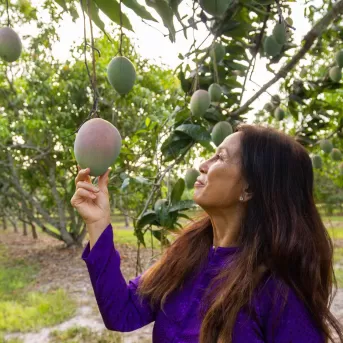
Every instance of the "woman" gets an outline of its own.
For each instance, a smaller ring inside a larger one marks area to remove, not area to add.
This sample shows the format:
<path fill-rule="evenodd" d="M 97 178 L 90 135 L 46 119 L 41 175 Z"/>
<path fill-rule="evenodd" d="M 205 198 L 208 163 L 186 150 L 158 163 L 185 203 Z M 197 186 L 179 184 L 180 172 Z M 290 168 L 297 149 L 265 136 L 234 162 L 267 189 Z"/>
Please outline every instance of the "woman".
<path fill-rule="evenodd" d="M 332 267 L 333 252 L 332 243 L 322 222 L 313 200 L 313 173 L 311 161 L 306 150 L 292 138 L 271 128 L 247 125 L 242 125 L 218 147 L 213 157 L 201 164 L 200 169 L 201 174 L 195 184 L 194 201 L 207 212 L 207 217 L 186 228 L 158 261 L 143 274 L 132 280 L 127 285 L 120 270 L 120 256 L 114 246 L 107 187 L 109 170 L 99 180 L 99 189 L 91 184 L 88 170 L 80 170 L 76 178 L 76 191 L 71 202 L 86 222 L 90 240 L 85 249 L 82 256 L 88 268 L 98 305 L 106 327 L 110 330 L 124 332 L 136 330 L 154 321 L 153 342 L 158 343 L 269 342 L 283 343 L 328 342 L 332 337 L 332 327 L 343 343 L 343 336 L 339 323 L 330 312 L 329 307 L 332 296 L 332 284 L 336 282 Z"/>

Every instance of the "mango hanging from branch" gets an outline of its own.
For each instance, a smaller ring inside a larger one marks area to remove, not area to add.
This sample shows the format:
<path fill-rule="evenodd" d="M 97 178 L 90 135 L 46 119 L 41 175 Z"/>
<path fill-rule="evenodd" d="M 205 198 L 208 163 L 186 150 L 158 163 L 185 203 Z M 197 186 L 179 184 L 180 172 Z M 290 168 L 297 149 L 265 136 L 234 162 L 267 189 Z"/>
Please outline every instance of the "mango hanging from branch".
<path fill-rule="evenodd" d="M 20 56 L 22 51 L 22 43 L 20 38 L 18 35 L 12 28 L 8 27 L 2 27 L 4 28 L 0 28 L 0 58 L 7 62 L 13 62 L 19 59 Z"/>
<path fill-rule="evenodd" d="M 211 100 L 208 91 L 202 90 L 198 90 L 191 96 L 190 106 L 192 114 L 197 117 L 200 117 L 204 115 L 210 106 Z"/>
<path fill-rule="evenodd" d="M 214 142 L 217 147 L 225 140 L 225 138 L 233 133 L 233 129 L 230 123 L 226 121 L 219 121 L 213 128 L 211 134 L 212 141 Z"/>
<path fill-rule="evenodd" d="M 187 188 L 188 189 L 192 189 L 194 186 L 195 181 L 197 180 L 198 176 L 200 176 L 200 172 L 197 170 L 193 168 L 191 168 L 186 171 L 185 180 L 185 184 Z"/>
<path fill-rule="evenodd" d="M 332 81 L 336 83 L 340 82 L 342 75 L 341 68 L 337 66 L 333 66 L 329 71 L 329 76 Z"/>
<path fill-rule="evenodd" d="M 136 78 L 136 73 L 135 68 L 132 63 L 129 59 L 123 56 L 119 56 L 112 59 L 108 66 L 107 71 L 108 80 L 112 86 L 119 94 L 124 95 L 131 91 L 134 85 Z"/>
<path fill-rule="evenodd" d="M 217 103 L 220 102 L 222 94 L 222 89 L 220 85 L 216 83 L 212 83 L 214 84 L 211 84 L 208 90 L 210 96 L 211 102 Z"/>

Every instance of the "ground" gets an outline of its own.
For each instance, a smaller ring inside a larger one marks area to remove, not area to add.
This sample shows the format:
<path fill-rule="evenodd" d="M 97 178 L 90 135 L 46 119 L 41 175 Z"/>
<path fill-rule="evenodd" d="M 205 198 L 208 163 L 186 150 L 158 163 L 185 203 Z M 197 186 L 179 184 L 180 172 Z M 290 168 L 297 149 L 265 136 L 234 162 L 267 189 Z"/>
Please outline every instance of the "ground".
<path fill-rule="evenodd" d="M 63 287 L 78 302 L 78 309 L 76 315 L 68 321 L 56 326 L 52 328 L 45 328 L 35 333 L 28 333 L 9 334 L 5 336 L 7 339 L 17 337 L 22 339 L 24 343 L 46 343 L 50 332 L 55 329 L 60 330 L 65 330 L 74 326 L 87 327 L 92 329 L 92 331 L 101 331 L 105 330 L 95 299 L 86 266 L 84 262 L 81 258 L 83 248 L 77 248 L 65 249 L 62 243 L 48 236 L 40 235 L 38 240 L 35 240 L 31 237 L 7 231 L 5 234 L 1 232 L 0 239 L 0 243 L 8 247 L 9 254 L 17 258 L 21 258 L 30 263 L 39 263 L 40 269 L 35 282 L 25 289 L 27 291 L 36 290 L 46 292 Z M 117 248 L 121 256 L 121 270 L 127 281 L 135 276 L 135 271 L 136 251 L 130 246 L 126 244 L 119 244 Z M 122 343 L 146 343 L 151 342 L 152 324 L 132 333 L 126 333 L 122 334 L 123 338 Z M 143 249 L 141 252 L 143 267 L 148 265 L 151 261 L 151 249 Z M 156 250 L 154 254 L 159 254 Z"/>
<path fill-rule="evenodd" d="M 77 311 L 71 319 L 52 327 L 44 328 L 38 332 L 24 333 L 13 333 L 5 335 L 5 342 L 17 338 L 21 340 L 15 342 L 31 343 L 64 342 L 85 342 L 90 343 L 90 333 L 106 332 L 98 310 L 85 263 L 81 258 L 83 248 L 74 248 L 68 249 L 64 248 L 62 243 L 48 236 L 40 234 L 38 240 L 34 240 L 31 236 L 25 236 L 8 230 L 0 233 L 0 245 L 6 245 L 10 257 L 23 259 L 29 263 L 39 264 L 39 272 L 34 281 L 24 290 L 29 291 L 39 291 L 48 292 L 55 289 L 63 288 L 77 301 Z M 95 340 L 91 342 L 116 343 L 147 343 L 151 341 L 153 323 L 139 330 L 131 333 L 122 334 L 119 338 L 118 334 L 113 334 L 106 340 Z M 136 249 L 131 245 L 118 243 L 116 246 L 121 256 L 121 269 L 127 281 L 135 276 Z M 343 290 L 339 289 L 332 307 L 334 313 L 343 323 Z M 143 271 L 152 263 L 152 249 L 141 249 Z M 66 341 L 60 333 L 75 330 L 77 328 L 79 337 L 83 335 L 89 338 L 84 341 L 80 338 Z M 340 237 L 334 241 L 337 251 L 343 249 L 343 241 Z M 53 330 L 58 330 L 60 336 L 53 340 Z M 89 331 L 82 333 L 82 327 L 90 329 Z M 161 250 L 155 250 L 154 254 L 158 254 Z M 341 261 L 337 261 L 339 268 Z"/>

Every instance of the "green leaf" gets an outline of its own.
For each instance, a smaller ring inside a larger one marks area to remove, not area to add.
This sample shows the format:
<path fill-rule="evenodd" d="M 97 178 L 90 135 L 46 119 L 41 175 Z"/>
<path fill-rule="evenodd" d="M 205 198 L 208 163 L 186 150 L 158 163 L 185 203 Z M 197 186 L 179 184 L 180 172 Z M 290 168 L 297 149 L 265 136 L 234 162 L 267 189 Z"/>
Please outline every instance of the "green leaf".
<path fill-rule="evenodd" d="M 169 207 L 169 212 L 172 212 L 186 210 L 191 208 L 195 206 L 195 204 L 193 200 L 183 200 L 185 201 L 181 201 L 174 205 L 170 208 Z"/>
<path fill-rule="evenodd" d="M 99 9 L 97 5 L 92 1 L 90 3 L 90 15 L 89 15 L 88 10 L 87 2 L 86 0 L 82 0 L 82 5 L 83 9 L 87 15 L 90 16 L 92 20 L 95 24 L 97 26 L 104 32 L 105 32 L 105 27 L 104 22 L 100 19 L 99 14 Z"/>
<path fill-rule="evenodd" d="M 173 22 L 173 18 L 174 14 L 172 8 L 171 8 L 166 0 L 146 0 L 146 4 L 151 7 L 154 8 L 161 18 L 165 27 L 168 28 L 169 32 L 169 37 L 172 42 L 175 42 L 175 37 L 176 33 L 175 28 Z"/>
<path fill-rule="evenodd" d="M 157 216 L 155 212 L 156 211 L 148 210 L 143 215 L 138 221 L 136 225 L 137 230 L 141 230 L 143 228 L 147 225 L 156 225 L 157 223 Z"/>
<path fill-rule="evenodd" d="M 208 152 L 214 152 L 215 150 L 211 144 L 209 143 L 211 142 L 201 141 L 200 144 L 207 149 Z"/>
<path fill-rule="evenodd" d="M 244 71 L 248 69 L 248 66 L 234 62 L 230 61 L 224 61 L 225 65 L 234 70 L 237 70 Z"/>
<path fill-rule="evenodd" d="M 68 11 L 68 8 L 67 8 L 65 0 L 55 0 L 56 3 L 60 6 L 66 11 Z"/>
<path fill-rule="evenodd" d="M 100 9 L 114 22 L 119 25 L 120 25 L 120 7 L 119 3 L 115 0 L 95 0 L 95 1 Z M 129 30 L 133 31 L 133 29 L 129 20 L 127 16 L 122 12 L 122 23 L 123 27 Z"/>
<path fill-rule="evenodd" d="M 175 132 L 171 134 L 171 136 L 162 144 L 161 151 L 165 162 L 170 161 L 178 157 L 178 156 L 186 151 L 188 145 L 193 141 L 190 137 L 183 133 L 179 133 Z"/>
<path fill-rule="evenodd" d="M 144 236 L 141 230 L 136 230 L 135 229 L 134 234 L 138 239 L 140 243 L 142 243 L 145 248 L 146 248 L 146 245 L 144 240 Z"/>
<path fill-rule="evenodd" d="M 211 139 L 210 133 L 203 127 L 199 125 L 193 124 L 183 124 L 179 126 L 174 130 L 177 131 L 182 132 L 186 134 L 190 137 L 195 141 L 197 142 L 206 141 L 210 141 Z"/>
<path fill-rule="evenodd" d="M 169 214 L 167 206 L 164 206 L 162 205 L 159 210 L 157 214 L 157 221 L 159 222 L 160 226 L 168 228 L 170 227 L 170 222 L 172 221 Z"/>
<path fill-rule="evenodd" d="M 122 0 L 122 3 L 127 7 L 133 10 L 137 15 L 143 19 L 149 20 L 157 22 L 157 20 L 147 11 L 145 7 L 141 5 L 135 0 Z"/>
<path fill-rule="evenodd" d="M 173 188 L 171 194 L 171 203 L 172 205 L 180 201 L 185 188 L 185 182 L 183 178 L 180 178 L 176 183 Z"/>
<path fill-rule="evenodd" d="M 213 108 L 208 109 L 204 115 L 204 118 L 210 122 L 212 123 L 216 123 L 220 121 L 223 121 L 227 119 L 228 118 L 220 113 L 220 112 Z"/>
<path fill-rule="evenodd" d="M 153 236 L 161 242 L 163 238 L 164 243 L 165 242 L 169 247 L 170 243 L 169 241 L 166 237 L 164 233 L 163 236 L 161 231 L 159 231 L 153 230 L 152 232 Z"/>

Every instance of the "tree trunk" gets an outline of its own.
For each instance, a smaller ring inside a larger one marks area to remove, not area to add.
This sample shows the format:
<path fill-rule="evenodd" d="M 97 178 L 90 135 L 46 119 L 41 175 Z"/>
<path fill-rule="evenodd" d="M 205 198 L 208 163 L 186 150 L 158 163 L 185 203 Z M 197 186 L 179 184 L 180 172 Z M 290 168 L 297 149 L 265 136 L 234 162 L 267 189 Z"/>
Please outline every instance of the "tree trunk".
<path fill-rule="evenodd" d="M 129 228 L 130 224 L 129 221 L 129 217 L 125 214 L 124 213 L 125 221 L 125 227 L 128 228 Z"/>
<path fill-rule="evenodd" d="M 7 230 L 7 222 L 5 216 L 2 217 L 2 222 L 3 230 Z"/>
<path fill-rule="evenodd" d="M 27 232 L 27 226 L 26 221 L 23 221 L 23 232 Z"/>
<path fill-rule="evenodd" d="M 17 226 L 15 221 L 11 219 L 13 218 L 9 217 L 8 218 L 14 229 L 14 232 L 17 232 Z"/>
<path fill-rule="evenodd" d="M 31 222 L 32 234 L 32 235 L 34 239 L 38 239 L 38 236 L 36 230 L 36 225 L 35 227 L 34 223 Z"/>
<path fill-rule="evenodd" d="M 81 247 L 82 247 L 82 245 L 84 238 L 86 235 L 87 234 L 86 225 L 84 224 L 82 228 L 82 230 L 78 237 L 77 238 L 77 245 Z"/>

